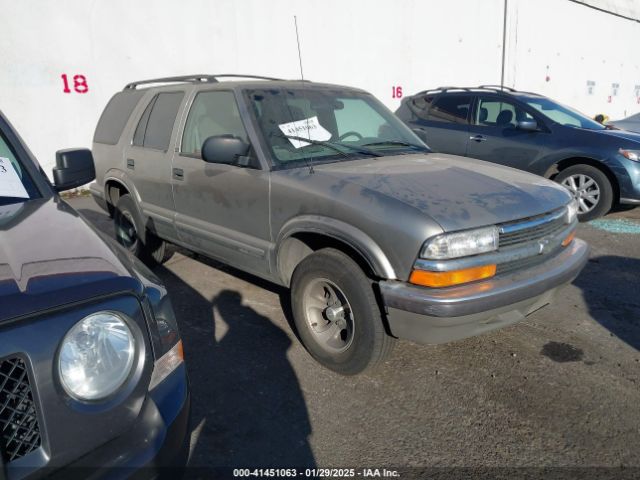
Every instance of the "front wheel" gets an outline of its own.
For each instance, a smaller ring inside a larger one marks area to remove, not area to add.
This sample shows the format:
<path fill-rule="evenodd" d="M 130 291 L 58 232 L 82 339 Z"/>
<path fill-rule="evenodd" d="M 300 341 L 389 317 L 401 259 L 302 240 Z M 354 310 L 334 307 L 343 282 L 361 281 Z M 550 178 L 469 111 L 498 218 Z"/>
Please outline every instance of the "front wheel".
<path fill-rule="evenodd" d="M 296 268 L 292 277 L 291 288 L 292 305 L 294 320 L 298 333 L 305 347 L 314 358 L 325 367 L 345 375 L 353 375 L 374 367 L 384 360 L 391 352 L 395 339 L 386 334 L 381 312 L 372 287 L 372 282 L 352 259 L 338 250 L 326 248 L 312 254 L 305 258 Z"/>
<path fill-rule="evenodd" d="M 601 170 L 589 165 L 575 165 L 561 171 L 556 177 L 555 180 L 569 190 L 578 204 L 578 217 L 580 221 L 589 221 L 600 217 L 606 214 L 612 208 L 614 196 L 612 185 L 608 178 Z"/>

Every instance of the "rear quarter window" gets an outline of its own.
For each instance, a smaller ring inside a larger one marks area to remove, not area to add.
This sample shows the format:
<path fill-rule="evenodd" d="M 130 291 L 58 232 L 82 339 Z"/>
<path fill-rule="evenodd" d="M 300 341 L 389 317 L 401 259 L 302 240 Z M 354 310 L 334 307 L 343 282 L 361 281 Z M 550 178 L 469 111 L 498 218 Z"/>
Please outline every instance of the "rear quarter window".
<path fill-rule="evenodd" d="M 141 122 L 146 122 L 142 147 L 166 151 L 169 147 L 171 136 L 178 111 L 184 97 L 184 92 L 167 92 L 165 93 L 159 93 L 152 101 L 151 109 L 147 118 L 147 111 L 141 119 Z M 139 124 L 136 133 L 141 128 Z"/>
<path fill-rule="evenodd" d="M 113 96 L 105 108 L 98 122 L 95 132 L 93 142 L 98 143 L 113 145 L 117 144 L 122 134 L 128 120 L 137 105 L 144 94 L 145 91 L 131 90 L 120 92 Z"/>
<path fill-rule="evenodd" d="M 447 123 L 454 123 L 463 124 L 467 123 L 472 97 L 467 95 L 447 95 L 445 94 L 438 97 L 430 109 L 428 117 L 429 120 Z"/>
<path fill-rule="evenodd" d="M 426 120 L 428 115 L 428 111 L 434 99 L 434 95 L 418 95 L 410 100 L 410 110 L 419 118 Z"/>

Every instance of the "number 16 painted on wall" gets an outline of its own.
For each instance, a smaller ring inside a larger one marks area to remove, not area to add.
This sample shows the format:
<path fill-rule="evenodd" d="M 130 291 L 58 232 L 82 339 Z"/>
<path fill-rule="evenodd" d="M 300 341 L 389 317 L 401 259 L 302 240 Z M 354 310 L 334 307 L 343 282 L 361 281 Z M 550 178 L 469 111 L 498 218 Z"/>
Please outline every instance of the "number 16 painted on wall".
<path fill-rule="evenodd" d="M 397 99 L 403 98 L 402 97 L 403 95 L 402 86 L 392 86 L 392 98 Z"/>
<path fill-rule="evenodd" d="M 86 77 L 83 75 L 77 74 L 72 77 L 73 83 L 73 90 L 71 89 L 68 74 L 62 74 L 61 76 L 63 83 L 63 93 L 69 94 L 73 92 L 81 94 L 88 93 L 89 89 Z"/>

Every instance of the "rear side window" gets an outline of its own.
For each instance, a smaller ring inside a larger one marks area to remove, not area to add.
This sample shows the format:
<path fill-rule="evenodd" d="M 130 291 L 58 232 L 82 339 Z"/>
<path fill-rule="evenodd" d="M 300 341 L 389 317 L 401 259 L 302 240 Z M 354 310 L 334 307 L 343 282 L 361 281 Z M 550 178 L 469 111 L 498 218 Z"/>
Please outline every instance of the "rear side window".
<path fill-rule="evenodd" d="M 450 123 L 466 124 L 470 108 L 472 97 L 465 95 L 444 95 L 437 98 L 429 111 L 428 120 Z"/>
<path fill-rule="evenodd" d="M 131 114 L 144 94 L 145 91 L 129 90 L 120 92 L 113 96 L 105 108 L 98 122 L 94 136 L 93 142 L 113 145 L 117 144 Z"/>
<path fill-rule="evenodd" d="M 144 112 L 141 118 L 134 134 L 134 144 L 146 148 L 167 151 L 169 146 L 172 132 L 176 117 L 181 103 L 184 96 L 184 92 L 168 92 L 156 95 Z"/>

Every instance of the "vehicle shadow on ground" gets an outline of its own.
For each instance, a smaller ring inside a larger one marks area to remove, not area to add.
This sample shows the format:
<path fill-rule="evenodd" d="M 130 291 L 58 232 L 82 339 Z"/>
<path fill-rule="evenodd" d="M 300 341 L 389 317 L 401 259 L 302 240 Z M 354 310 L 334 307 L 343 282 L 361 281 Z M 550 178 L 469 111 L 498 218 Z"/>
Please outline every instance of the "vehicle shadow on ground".
<path fill-rule="evenodd" d="M 591 258 L 582 272 L 573 283 L 581 289 L 591 316 L 614 335 L 621 339 L 640 352 L 640 260 L 633 258 L 617 256 L 601 256 Z"/>
<path fill-rule="evenodd" d="M 208 299 L 165 266 L 156 266 L 153 271 L 161 278 L 168 290 L 178 321 L 184 345 L 185 359 L 190 380 L 192 400 L 192 453 L 187 478 L 232 478 L 232 468 L 316 467 L 316 463 L 309 442 L 309 436 L 312 431 L 306 404 L 296 375 L 287 357 L 287 352 L 291 345 L 290 337 L 269 319 L 243 303 L 242 294 L 230 289 L 221 290 L 213 299 Z M 197 260 L 280 294 L 282 288 L 196 255 Z M 81 214 L 100 229 L 112 237 L 113 229 L 107 216 L 90 210 L 81 210 Z"/>

